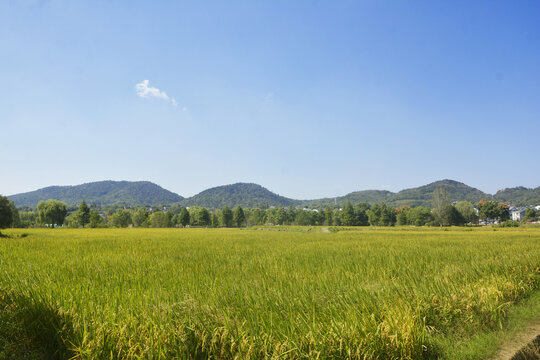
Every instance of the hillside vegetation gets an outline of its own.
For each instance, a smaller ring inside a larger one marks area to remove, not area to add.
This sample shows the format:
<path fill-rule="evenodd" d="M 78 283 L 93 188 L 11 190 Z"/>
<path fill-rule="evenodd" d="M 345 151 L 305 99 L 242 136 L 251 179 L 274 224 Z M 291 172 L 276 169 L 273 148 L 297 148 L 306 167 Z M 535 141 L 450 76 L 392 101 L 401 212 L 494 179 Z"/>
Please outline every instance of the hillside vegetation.
<path fill-rule="evenodd" d="M 18 207 L 35 207 L 39 201 L 53 198 L 65 202 L 70 206 L 78 205 L 84 198 L 89 204 L 105 206 L 121 204 L 130 205 L 154 205 L 179 203 L 184 206 L 200 206 L 212 209 L 220 209 L 227 206 L 232 208 L 238 206 L 246 208 L 280 206 L 284 207 L 293 206 L 305 206 L 313 208 L 343 206 L 350 201 L 353 205 L 361 203 L 377 204 L 384 203 L 396 207 L 404 205 L 430 207 L 434 190 L 439 187 L 444 187 L 448 191 L 451 201 L 457 201 L 466 200 L 475 203 L 482 199 L 495 200 L 519 206 L 540 205 L 540 188 L 530 189 L 522 187 L 500 190 L 494 196 L 460 182 L 452 180 L 442 180 L 422 186 L 403 190 L 396 193 L 384 190 L 367 190 L 352 192 L 343 196 L 310 200 L 297 200 L 278 195 L 259 185 L 251 183 L 238 183 L 216 187 L 205 190 L 190 198 L 185 198 L 150 182 L 104 181 L 72 186 L 53 186 L 26 193 L 9 196 Z"/>
<path fill-rule="evenodd" d="M 373 190 L 354 192 L 335 199 L 322 199 L 309 201 L 308 204 L 318 206 L 322 206 L 336 204 L 343 205 L 350 201 L 351 203 L 356 204 L 361 202 L 365 202 L 370 204 L 383 203 L 396 207 L 404 205 L 413 206 L 423 206 L 430 207 L 434 190 L 442 186 L 448 191 L 451 201 L 467 200 L 473 203 L 475 203 L 482 199 L 491 199 L 492 196 L 465 184 L 452 180 L 441 180 L 430 184 L 414 188 L 407 189 L 394 193 L 389 191 Z"/>
<path fill-rule="evenodd" d="M 500 190 L 496 193 L 494 197 L 499 201 L 510 203 L 517 206 L 540 205 L 540 187 L 534 188 L 516 187 L 514 188 L 508 188 Z"/>
<path fill-rule="evenodd" d="M 187 206 L 201 206 L 213 209 L 220 209 L 226 206 L 231 207 L 239 206 L 248 208 L 268 206 L 281 206 L 286 207 L 300 204 L 300 201 L 284 197 L 276 194 L 259 185 L 251 183 L 237 183 L 235 184 L 220 186 L 208 189 L 190 198 L 185 199 L 181 204 Z"/>
<path fill-rule="evenodd" d="M 34 191 L 10 196 L 10 199 L 19 207 L 36 207 L 39 201 L 45 201 L 49 199 L 56 199 L 64 202 L 69 206 L 77 206 L 83 199 L 89 204 L 103 206 L 119 204 L 136 205 L 151 205 L 175 203 L 181 201 L 182 197 L 155 184 L 147 181 L 139 181 L 135 182 L 125 181 L 101 181 L 72 186 L 54 186 L 48 187 Z"/>

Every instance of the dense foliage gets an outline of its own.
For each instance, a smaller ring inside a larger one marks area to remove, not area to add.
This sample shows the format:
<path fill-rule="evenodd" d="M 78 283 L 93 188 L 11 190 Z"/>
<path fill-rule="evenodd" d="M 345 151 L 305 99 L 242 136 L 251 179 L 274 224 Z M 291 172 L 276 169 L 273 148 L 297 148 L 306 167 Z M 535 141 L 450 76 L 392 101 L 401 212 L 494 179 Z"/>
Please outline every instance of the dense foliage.
<path fill-rule="evenodd" d="M 259 185 L 250 183 L 237 183 L 234 184 L 216 187 L 206 190 L 190 198 L 184 200 L 180 203 L 185 206 L 200 206 L 212 209 L 221 209 L 225 207 L 233 208 L 237 206 L 246 207 L 290 206 L 300 204 L 301 201 L 290 199 L 276 194 Z"/>
<path fill-rule="evenodd" d="M 369 190 L 353 192 L 344 196 L 311 200 L 295 200 L 278 195 L 257 184 L 239 183 L 208 189 L 190 198 L 184 199 L 180 196 L 149 182 L 121 182 L 107 181 L 91 183 L 75 186 L 56 186 L 42 189 L 32 192 L 10 196 L 17 206 L 34 208 L 38 202 L 52 198 L 65 202 L 69 206 L 78 206 L 85 198 L 89 205 L 96 205 L 101 207 L 115 205 L 135 206 L 146 205 L 160 205 L 177 203 L 181 206 L 200 206 L 212 210 L 226 207 L 233 208 L 240 206 L 244 208 L 266 208 L 274 206 L 291 207 L 299 207 L 303 206 L 319 209 L 328 207 L 333 208 L 344 207 L 349 201 L 354 205 L 365 203 L 372 205 L 384 203 L 392 207 L 409 206 L 414 207 L 421 206 L 428 207 L 432 205 L 432 199 L 437 188 L 445 188 L 448 193 L 448 200 L 453 202 L 462 201 L 468 201 L 474 204 L 482 199 L 494 200 L 512 205 L 540 205 L 540 187 L 535 189 L 529 189 L 521 187 L 502 190 L 493 196 L 459 182 L 451 180 L 442 180 L 420 187 L 403 190 L 397 193 L 381 190 Z"/>
<path fill-rule="evenodd" d="M 183 200 L 181 196 L 164 189 L 157 185 L 146 181 L 131 182 L 127 181 L 100 181 L 74 186 L 53 186 L 26 193 L 14 195 L 9 197 L 19 207 L 36 207 L 39 201 L 44 201 L 48 199 L 56 199 L 64 202 L 69 206 L 78 206 L 84 199 L 88 203 L 94 205 L 104 206 L 116 204 L 135 205 L 152 205 L 173 203 Z"/>
<path fill-rule="evenodd" d="M 540 187 L 534 188 L 516 187 L 514 188 L 507 188 L 499 191 L 495 194 L 494 198 L 498 201 L 508 203 L 517 206 L 521 206 L 536 205 L 540 204 Z"/>

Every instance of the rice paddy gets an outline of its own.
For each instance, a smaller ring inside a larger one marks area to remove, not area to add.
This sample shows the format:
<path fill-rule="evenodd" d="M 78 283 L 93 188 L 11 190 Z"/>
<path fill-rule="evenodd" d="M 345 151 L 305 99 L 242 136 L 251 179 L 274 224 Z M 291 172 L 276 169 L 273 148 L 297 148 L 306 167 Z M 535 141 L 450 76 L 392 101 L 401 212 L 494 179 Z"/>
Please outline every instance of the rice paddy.
<path fill-rule="evenodd" d="M 474 229 L 362 228 L 323 233 L 318 228 L 290 231 L 257 231 L 253 229 L 31 229 L 2 231 L 9 237 L 0 238 L 0 359 L 24 358 L 29 359 L 208 359 L 396 359 L 451 358 L 457 343 L 467 346 L 469 340 L 481 334 L 504 330 L 511 310 L 540 291 L 540 229 Z"/>

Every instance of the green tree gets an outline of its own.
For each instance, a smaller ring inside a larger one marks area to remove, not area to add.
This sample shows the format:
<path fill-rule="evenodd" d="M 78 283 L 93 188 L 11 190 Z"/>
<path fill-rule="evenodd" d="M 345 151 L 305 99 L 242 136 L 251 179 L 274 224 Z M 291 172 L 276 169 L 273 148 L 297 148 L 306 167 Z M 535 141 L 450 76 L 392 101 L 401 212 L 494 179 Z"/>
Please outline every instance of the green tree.
<path fill-rule="evenodd" d="M 406 206 L 403 206 L 395 210 L 397 211 L 396 224 L 400 226 L 409 224 L 409 219 L 410 207 Z"/>
<path fill-rule="evenodd" d="M 21 220 L 19 212 L 12 200 L 9 201 L 12 214 L 12 221 L 10 227 L 15 228 L 21 227 Z"/>
<path fill-rule="evenodd" d="M 156 211 L 150 215 L 149 220 L 150 226 L 154 228 L 165 228 L 170 226 L 170 221 L 169 216 L 165 213 L 161 211 Z"/>
<path fill-rule="evenodd" d="M 347 204 L 341 213 L 340 215 L 341 217 L 341 223 L 346 226 L 353 226 L 357 225 L 356 216 L 354 209 L 350 201 L 349 200 Z"/>
<path fill-rule="evenodd" d="M 325 221 L 325 222 L 327 226 L 332 226 L 333 224 L 333 214 L 332 210 L 328 207 L 326 207 L 324 211 Z"/>
<path fill-rule="evenodd" d="M 245 220 L 245 214 L 243 210 L 240 206 L 237 206 L 234 210 L 233 216 L 233 220 L 237 227 L 241 227 L 244 224 Z"/>
<path fill-rule="evenodd" d="M 538 212 L 533 208 L 527 208 L 525 212 L 525 215 L 523 221 L 525 222 L 529 222 L 527 221 L 533 222 L 537 220 L 538 216 Z"/>
<path fill-rule="evenodd" d="M 117 212 L 110 217 L 110 222 L 112 226 L 119 227 L 128 227 L 131 223 L 132 225 L 131 213 L 130 211 L 123 209 L 119 209 Z"/>
<path fill-rule="evenodd" d="M 369 219 L 367 213 L 367 212 L 370 208 L 370 205 L 367 203 L 361 203 L 355 206 L 355 208 L 356 222 L 358 226 L 368 226 L 369 224 Z"/>
<path fill-rule="evenodd" d="M 211 226 L 215 228 L 219 227 L 219 218 L 218 211 L 213 211 L 211 214 Z"/>
<path fill-rule="evenodd" d="M 333 212 L 333 216 L 334 226 L 340 226 L 342 225 L 341 220 L 341 213 L 340 209 L 335 209 Z"/>
<path fill-rule="evenodd" d="M 78 224 L 84 228 L 89 222 L 90 213 L 90 209 L 86 203 L 84 199 L 80 205 L 78 210 L 75 215 Z"/>
<path fill-rule="evenodd" d="M 257 208 L 253 210 L 253 220 L 254 224 L 260 225 L 264 225 L 266 220 L 266 212 L 265 210 L 260 208 Z"/>
<path fill-rule="evenodd" d="M 40 223 L 50 225 L 51 227 L 58 226 L 62 225 L 67 214 L 67 205 L 63 202 L 52 199 L 45 201 L 40 201 L 37 206 L 38 214 Z"/>
<path fill-rule="evenodd" d="M 38 213 L 35 211 L 21 211 L 20 213 L 21 227 L 25 227 L 26 228 L 34 226 L 37 222 L 38 217 Z"/>
<path fill-rule="evenodd" d="M 100 226 L 103 222 L 103 219 L 100 214 L 96 211 L 91 211 L 89 217 L 89 227 L 92 228 L 96 228 Z"/>
<path fill-rule="evenodd" d="M 205 208 L 201 208 L 198 215 L 198 224 L 201 226 L 209 226 L 211 222 L 210 215 L 209 211 Z"/>
<path fill-rule="evenodd" d="M 455 206 L 463 218 L 465 224 L 473 224 L 478 223 L 478 217 L 474 208 L 473 204 L 468 201 L 464 200 L 459 202 L 458 202 Z"/>
<path fill-rule="evenodd" d="M 10 202 L 8 198 L 0 195 L 0 229 L 3 229 L 11 225 L 13 218 L 12 209 L 10 205 Z"/>
<path fill-rule="evenodd" d="M 412 225 L 419 226 L 424 226 L 429 223 L 433 221 L 433 218 L 431 209 L 424 207 L 420 206 L 411 209 L 408 216 L 408 223 Z"/>
<path fill-rule="evenodd" d="M 178 219 L 179 219 L 179 223 L 184 227 L 190 224 L 190 215 L 186 207 L 183 207 L 180 212 Z"/>
<path fill-rule="evenodd" d="M 501 223 L 510 219 L 510 213 L 508 204 L 500 203 L 498 204 L 497 205 L 497 218 L 498 218 Z"/>
<path fill-rule="evenodd" d="M 451 205 L 450 204 L 448 220 L 448 225 L 460 226 L 464 225 L 465 221 L 464 217 L 462 215 L 457 209 L 455 206 Z"/>
<path fill-rule="evenodd" d="M 452 215 L 452 211 L 448 191 L 443 187 L 437 187 L 433 193 L 432 201 L 433 211 L 434 216 L 437 223 L 441 226 L 445 226 L 450 225 L 450 218 Z"/>
<path fill-rule="evenodd" d="M 223 208 L 221 212 L 221 222 L 223 226 L 228 227 L 232 227 L 233 223 L 233 213 L 230 208 L 226 206 L 226 207 Z"/>
<path fill-rule="evenodd" d="M 483 199 L 478 202 L 477 207 L 479 214 L 480 219 L 489 220 L 487 219 L 503 221 L 508 220 L 510 216 L 509 209 L 508 205 L 502 203 L 498 203 L 494 201 L 488 201 Z"/>
<path fill-rule="evenodd" d="M 135 210 L 132 215 L 132 221 L 134 226 L 137 227 L 147 227 L 149 223 L 148 221 L 149 217 L 149 213 L 146 208 L 140 208 L 136 210 Z"/>
<path fill-rule="evenodd" d="M 371 207 L 367 212 L 368 217 L 370 225 L 375 226 L 395 226 L 397 214 L 396 210 L 383 203 L 384 204 L 376 204 Z"/>
<path fill-rule="evenodd" d="M 274 216 L 274 221 L 276 225 L 284 225 L 286 221 L 287 218 L 286 213 L 283 207 L 279 206 L 281 207 L 277 207 Z"/>

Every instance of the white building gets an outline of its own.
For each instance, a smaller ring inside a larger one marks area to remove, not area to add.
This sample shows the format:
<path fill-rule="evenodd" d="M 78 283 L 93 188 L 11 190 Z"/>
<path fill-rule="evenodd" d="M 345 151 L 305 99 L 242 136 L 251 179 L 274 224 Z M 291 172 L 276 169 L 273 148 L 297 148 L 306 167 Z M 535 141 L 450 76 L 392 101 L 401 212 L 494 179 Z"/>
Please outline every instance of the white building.
<path fill-rule="evenodd" d="M 513 211 L 512 211 L 511 215 L 511 219 L 514 221 L 520 221 L 524 218 L 525 214 L 525 210 L 517 209 Z"/>

